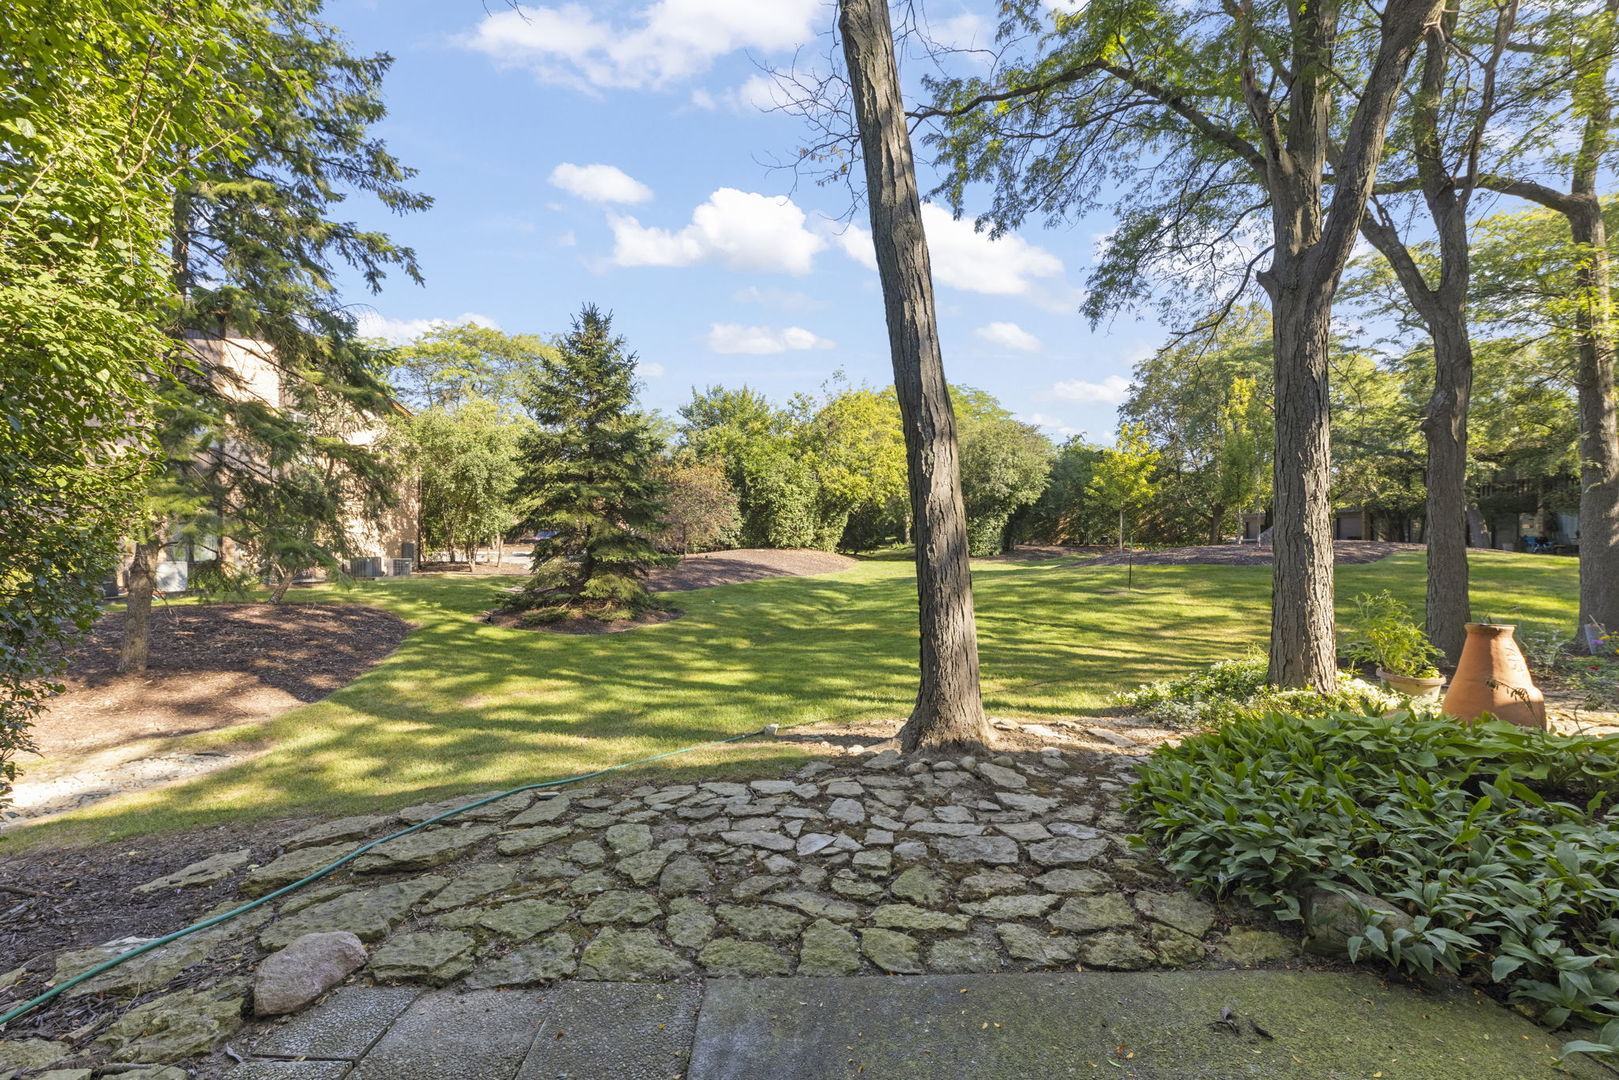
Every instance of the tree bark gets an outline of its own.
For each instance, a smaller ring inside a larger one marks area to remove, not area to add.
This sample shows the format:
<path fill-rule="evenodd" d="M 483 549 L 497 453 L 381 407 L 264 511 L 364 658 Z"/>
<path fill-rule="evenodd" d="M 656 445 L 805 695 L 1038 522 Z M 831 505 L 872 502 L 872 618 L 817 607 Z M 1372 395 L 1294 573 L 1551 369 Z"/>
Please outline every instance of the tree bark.
<path fill-rule="evenodd" d="M 156 584 L 156 563 L 162 548 L 161 523 L 153 523 L 152 540 L 137 540 L 127 575 L 126 611 L 116 669 L 119 674 L 144 672 L 148 665 L 152 600 Z"/>
<path fill-rule="evenodd" d="M 270 598 L 270 603 L 279 603 L 283 601 L 297 575 L 297 569 L 286 569 L 283 573 Z"/>
<path fill-rule="evenodd" d="M 981 701 L 978 652 L 955 424 L 938 340 L 929 254 L 922 224 L 910 139 L 901 97 L 887 0 L 840 0 L 840 29 L 867 178 L 867 196 L 905 439 L 911 503 L 915 517 L 916 565 L 920 628 L 920 685 L 913 712 L 899 734 L 903 749 L 959 747 L 980 748 L 987 745 L 989 732 Z"/>
<path fill-rule="evenodd" d="M 1583 299 L 1576 321 L 1578 336 L 1578 364 L 1575 378 L 1580 419 L 1581 496 L 1579 509 L 1580 535 L 1580 627 L 1595 622 L 1609 631 L 1619 630 L 1619 417 L 1616 413 L 1611 271 L 1600 204 L 1593 193 L 1570 219 L 1574 242 L 1585 250 L 1580 276 Z"/>
<path fill-rule="evenodd" d="M 1216 503 L 1211 511 L 1211 521 L 1208 542 L 1211 546 L 1222 543 L 1223 537 L 1223 522 L 1226 515 L 1226 509 L 1224 505 Z"/>

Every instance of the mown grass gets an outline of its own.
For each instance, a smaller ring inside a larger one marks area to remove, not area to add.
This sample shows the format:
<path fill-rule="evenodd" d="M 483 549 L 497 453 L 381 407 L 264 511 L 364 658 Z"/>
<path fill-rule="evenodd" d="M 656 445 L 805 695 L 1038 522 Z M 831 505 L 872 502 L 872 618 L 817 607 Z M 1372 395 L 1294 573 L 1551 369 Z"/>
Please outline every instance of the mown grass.
<path fill-rule="evenodd" d="M 211 777 L 114 800 L 0 839 L 0 851 L 39 844 L 86 843 L 253 819 L 366 812 L 441 797 L 567 776 L 759 728 L 829 719 L 896 718 L 907 714 L 915 680 L 915 591 L 909 564 L 874 560 L 832 576 L 782 578 L 674 595 L 686 617 L 622 634 L 586 637 L 493 627 L 476 621 L 496 588 L 486 579 L 423 577 L 304 592 L 300 599 L 362 602 L 390 610 L 416 626 L 395 653 L 359 680 L 319 702 L 274 719 L 189 737 L 176 745 L 263 749 L 261 756 Z M 974 573 L 986 704 L 993 715 L 1035 718 L 1103 713 L 1113 692 L 1261 645 L 1267 632 L 1270 570 L 1265 567 L 1137 566 L 1128 592 L 1125 568 L 985 562 Z M 1509 614 L 1531 625 L 1572 627 L 1578 567 L 1571 559 L 1489 554 L 1473 560 L 1474 610 Z M 791 746 L 759 739 L 670 759 L 650 767 L 680 775 L 770 771 L 798 760 Z M 1341 567 L 1338 580 L 1342 616 L 1357 592 L 1387 588 L 1420 610 L 1424 585 L 1421 554 L 1401 554 L 1367 566 Z"/>

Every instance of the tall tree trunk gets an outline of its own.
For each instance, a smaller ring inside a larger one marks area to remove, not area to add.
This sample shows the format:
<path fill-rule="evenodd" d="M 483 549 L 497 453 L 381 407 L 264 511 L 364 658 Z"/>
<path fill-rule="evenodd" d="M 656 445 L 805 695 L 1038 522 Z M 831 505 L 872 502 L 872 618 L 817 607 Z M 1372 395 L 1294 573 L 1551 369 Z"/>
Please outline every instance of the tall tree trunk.
<path fill-rule="evenodd" d="M 909 134 L 902 104 L 887 0 L 840 0 L 840 28 L 867 179 L 867 196 L 905 438 L 911 502 L 915 516 L 916 562 L 920 625 L 920 686 L 913 712 L 899 735 L 906 752 L 923 747 L 986 746 L 989 732 L 981 701 L 979 663 L 955 425 L 938 340 L 929 254 L 923 229 Z"/>
<path fill-rule="evenodd" d="M 148 665 L 152 600 L 156 585 L 156 564 L 162 549 L 162 522 L 152 524 L 151 539 L 137 540 L 127 575 L 126 611 L 116 669 L 119 674 L 144 672 Z"/>
<path fill-rule="evenodd" d="M 1336 667 L 1334 595 L 1334 553 L 1330 496 L 1331 468 L 1328 368 L 1332 282 L 1328 287 L 1277 289 L 1272 293 L 1275 385 L 1274 522 L 1272 533 L 1274 560 L 1269 680 L 1279 686 L 1334 686 Z"/>
<path fill-rule="evenodd" d="M 1474 367 L 1473 353 L 1464 315 L 1458 311 L 1430 322 L 1435 358 L 1435 379 L 1422 428 L 1427 446 L 1425 525 L 1427 570 L 1426 629 L 1429 638 L 1453 665 L 1459 661 L 1470 616 L 1470 592 L 1467 541 L 1466 471 L 1468 456 L 1467 426 Z"/>
<path fill-rule="evenodd" d="M 270 603 L 281 603 L 292 585 L 297 575 L 297 570 L 289 568 L 284 570 L 270 598 Z"/>
<path fill-rule="evenodd" d="M 1580 626 L 1595 622 L 1610 631 L 1619 630 L 1619 417 L 1616 413 L 1614 332 L 1611 275 L 1604 221 L 1595 194 L 1582 201 L 1580 212 L 1569 215 L 1575 243 L 1585 250 L 1579 279 L 1584 300 L 1577 315 L 1578 365 L 1575 378 L 1580 421 L 1581 493 L 1579 510 L 1580 546 Z"/>
<path fill-rule="evenodd" d="M 1211 511 L 1211 521 L 1208 542 L 1211 546 L 1222 543 L 1223 537 L 1223 524 L 1226 514 L 1226 507 L 1222 504 L 1216 503 Z"/>

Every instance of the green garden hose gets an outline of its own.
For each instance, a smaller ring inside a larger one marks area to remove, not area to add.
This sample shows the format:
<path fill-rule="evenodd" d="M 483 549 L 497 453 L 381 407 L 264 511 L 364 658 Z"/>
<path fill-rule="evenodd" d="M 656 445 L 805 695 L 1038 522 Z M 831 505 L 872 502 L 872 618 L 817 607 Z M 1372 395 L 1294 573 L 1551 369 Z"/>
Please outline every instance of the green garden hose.
<path fill-rule="evenodd" d="M 0 1028 L 52 1000 L 67 990 L 114 968 L 127 961 L 194 933 L 219 924 L 252 910 L 322 878 L 379 845 L 414 832 L 450 817 L 518 793 L 583 781 L 615 771 L 694 751 L 764 735 L 775 735 L 779 725 L 769 724 L 759 730 L 678 749 L 571 777 L 521 786 L 451 809 L 414 825 L 365 844 L 301 879 L 236 908 L 156 939 L 95 966 L 0 1015 Z"/>

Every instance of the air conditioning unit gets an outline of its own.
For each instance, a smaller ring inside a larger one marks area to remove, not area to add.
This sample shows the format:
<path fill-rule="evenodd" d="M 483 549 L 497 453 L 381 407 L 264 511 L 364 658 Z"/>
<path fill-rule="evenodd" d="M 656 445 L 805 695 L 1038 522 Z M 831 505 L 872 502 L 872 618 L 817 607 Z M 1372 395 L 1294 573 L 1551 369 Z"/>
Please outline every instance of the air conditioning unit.
<path fill-rule="evenodd" d="M 357 579 L 372 579 L 381 575 L 381 559 L 372 557 L 352 558 L 350 565 L 350 575 Z"/>
<path fill-rule="evenodd" d="M 396 558 L 391 560 L 391 570 L 392 576 L 398 577 L 407 576 L 411 574 L 413 567 L 413 560 L 408 558 Z"/>

